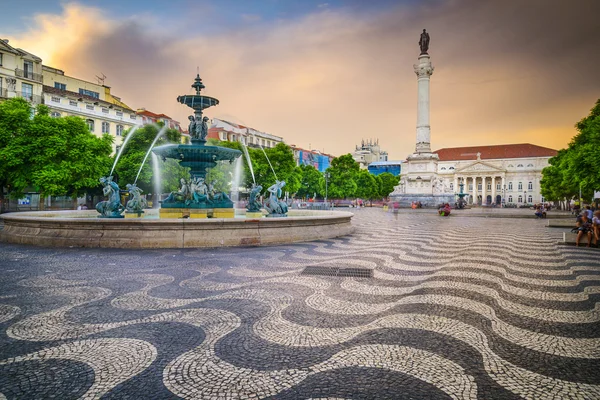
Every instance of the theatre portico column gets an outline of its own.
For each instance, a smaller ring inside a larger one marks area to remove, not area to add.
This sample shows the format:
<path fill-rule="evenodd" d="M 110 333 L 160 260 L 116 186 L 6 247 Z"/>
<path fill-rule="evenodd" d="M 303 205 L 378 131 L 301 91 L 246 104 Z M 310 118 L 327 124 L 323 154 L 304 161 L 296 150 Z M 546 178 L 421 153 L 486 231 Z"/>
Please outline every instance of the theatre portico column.
<path fill-rule="evenodd" d="M 492 182 L 491 186 L 492 194 L 492 203 L 495 204 L 496 202 L 496 176 L 492 177 Z"/>
<path fill-rule="evenodd" d="M 472 197 L 472 203 L 473 205 L 477 204 L 477 181 L 476 183 L 477 178 L 476 177 L 472 177 L 473 186 Z"/>
<path fill-rule="evenodd" d="M 487 205 L 487 187 L 486 183 L 487 177 L 483 176 L 482 177 L 482 205 Z"/>

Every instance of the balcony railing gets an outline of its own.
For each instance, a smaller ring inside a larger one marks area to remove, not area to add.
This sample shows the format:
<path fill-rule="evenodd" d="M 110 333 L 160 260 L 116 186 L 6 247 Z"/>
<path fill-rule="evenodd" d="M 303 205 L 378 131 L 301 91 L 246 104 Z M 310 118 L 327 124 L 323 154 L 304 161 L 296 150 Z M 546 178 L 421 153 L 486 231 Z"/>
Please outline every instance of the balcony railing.
<path fill-rule="evenodd" d="M 39 82 L 43 82 L 43 79 L 42 74 L 33 73 L 32 71 L 20 69 L 16 68 L 18 69 L 15 69 L 15 75 L 18 77 L 28 79 Z"/>

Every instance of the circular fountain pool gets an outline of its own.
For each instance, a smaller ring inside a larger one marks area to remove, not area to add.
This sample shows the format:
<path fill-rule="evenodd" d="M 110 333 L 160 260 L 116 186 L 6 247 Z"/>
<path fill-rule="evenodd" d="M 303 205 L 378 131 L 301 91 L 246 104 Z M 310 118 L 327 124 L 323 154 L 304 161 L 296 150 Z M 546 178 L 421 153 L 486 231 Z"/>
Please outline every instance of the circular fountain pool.
<path fill-rule="evenodd" d="M 80 211 L 19 212 L 0 215 L 4 222 L 4 229 L 0 231 L 0 240 L 4 242 L 54 247 L 150 248 L 191 248 L 272 245 L 325 239 L 347 235 L 353 233 L 351 221 L 353 214 L 345 211 L 324 211 L 290 210 L 287 218 L 248 218 L 244 216 L 245 210 L 236 210 L 236 218 L 180 219 L 158 219 L 158 210 L 146 210 L 146 218 L 119 219 L 97 218 L 96 210 Z"/>

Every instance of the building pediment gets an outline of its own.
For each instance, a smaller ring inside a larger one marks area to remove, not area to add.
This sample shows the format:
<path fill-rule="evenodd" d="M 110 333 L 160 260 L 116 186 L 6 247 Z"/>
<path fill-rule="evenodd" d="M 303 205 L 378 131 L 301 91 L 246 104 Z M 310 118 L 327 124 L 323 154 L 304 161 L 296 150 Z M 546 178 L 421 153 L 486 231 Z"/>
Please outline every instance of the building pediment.
<path fill-rule="evenodd" d="M 456 172 L 464 173 L 475 172 L 503 173 L 507 171 L 506 170 L 495 166 L 491 164 L 481 161 L 477 161 L 456 170 Z"/>

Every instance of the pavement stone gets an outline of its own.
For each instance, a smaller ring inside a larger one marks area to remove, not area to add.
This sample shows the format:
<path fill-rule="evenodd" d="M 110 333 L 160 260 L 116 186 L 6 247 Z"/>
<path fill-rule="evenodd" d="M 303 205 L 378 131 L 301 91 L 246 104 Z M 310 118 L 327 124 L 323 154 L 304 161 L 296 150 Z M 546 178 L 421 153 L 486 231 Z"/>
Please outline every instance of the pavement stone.
<path fill-rule="evenodd" d="M 60 398 L 147 399 L 600 399 L 600 253 L 596 250 L 557 245 L 555 229 L 546 227 L 546 221 L 506 216 L 492 220 L 473 212 L 465 219 L 458 212 L 447 218 L 437 217 L 435 210 L 405 210 L 395 213 L 374 209 L 354 210 L 355 235 L 330 240 L 269 247 L 158 250 L 54 249 L 0 244 L 0 399 Z M 373 269 L 373 278 L 300 274 L 307 267 Z"/>

